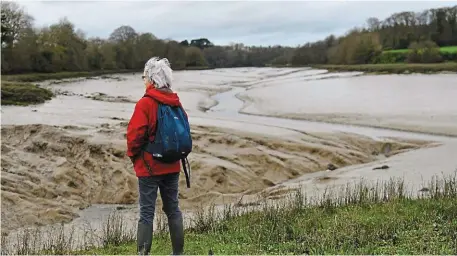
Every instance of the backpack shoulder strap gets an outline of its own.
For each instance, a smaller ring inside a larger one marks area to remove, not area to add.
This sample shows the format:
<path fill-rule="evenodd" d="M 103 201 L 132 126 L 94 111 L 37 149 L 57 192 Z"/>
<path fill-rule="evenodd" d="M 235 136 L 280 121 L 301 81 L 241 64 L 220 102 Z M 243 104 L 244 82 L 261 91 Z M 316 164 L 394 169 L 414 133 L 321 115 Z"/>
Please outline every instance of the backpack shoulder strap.
<path fill-rule="evenodd" d="M 161 104 L 161 102 L 160 102 L 156 99 L 146 94 L 144 94 L 142 98 L 148 98 L 154 101 L 158 104 L 158 106 L 157 113 L 159 110 L 159 108 Z M 155 134 L 157 130 L 157 124 L 154 131 L 153 130 L 151 134 Z M 148 126 L 148 135 L 150 131 L 149 127 Z M 156 125 L 158 122 L 158 120 L 156 120 Z"/>

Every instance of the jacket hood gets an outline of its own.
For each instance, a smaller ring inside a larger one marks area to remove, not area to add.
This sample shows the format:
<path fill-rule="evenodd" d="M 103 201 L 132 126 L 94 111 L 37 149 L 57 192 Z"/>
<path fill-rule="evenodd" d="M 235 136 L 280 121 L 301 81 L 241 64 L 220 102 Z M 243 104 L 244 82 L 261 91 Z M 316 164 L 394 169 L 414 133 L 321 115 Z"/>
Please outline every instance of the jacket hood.
<path fill-rule="evenodd" d="M 181 105 L 180 100 L 177 94 L 174 92 L 170 90 L 169 91 L 165 90 L 160 90 L 155 88 L 151 86 L 146 91 L 145 96 L 148 96 L 155 99 L 161 103 L 173 106 L 179 106 Z"/>

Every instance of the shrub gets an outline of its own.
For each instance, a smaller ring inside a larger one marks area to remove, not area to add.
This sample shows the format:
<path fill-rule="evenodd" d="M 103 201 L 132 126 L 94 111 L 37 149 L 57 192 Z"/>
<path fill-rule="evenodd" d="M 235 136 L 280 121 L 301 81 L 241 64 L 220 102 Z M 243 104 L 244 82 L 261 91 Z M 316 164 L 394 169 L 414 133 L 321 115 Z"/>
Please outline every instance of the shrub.
<path fill-rule="evenodd" d="M 410 51 L 408 53 L 407 61 L 410 63 L 435 63 L 442 62 L 443 58 L 441 57 L 439 47 L 434 42 L 430 41 L 427 41 L 423 42 L 413 42 L 409 47 Z"/>

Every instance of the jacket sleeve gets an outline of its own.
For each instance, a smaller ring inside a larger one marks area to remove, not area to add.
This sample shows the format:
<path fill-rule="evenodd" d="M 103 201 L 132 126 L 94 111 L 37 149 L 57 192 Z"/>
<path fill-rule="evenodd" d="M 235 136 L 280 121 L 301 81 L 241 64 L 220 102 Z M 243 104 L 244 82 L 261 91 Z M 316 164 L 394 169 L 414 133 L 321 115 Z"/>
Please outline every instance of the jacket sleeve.
<path fill-rule="evenodd" d="M 149 121 L 147 103 L 143 97 L 136 105 L 133 113 L 127 128 L 127 132 L 126 136 L 127 140 L 127 155 L 132 159 L 140 153 L 142 147 L 147 141 L 147 134 Z"/>

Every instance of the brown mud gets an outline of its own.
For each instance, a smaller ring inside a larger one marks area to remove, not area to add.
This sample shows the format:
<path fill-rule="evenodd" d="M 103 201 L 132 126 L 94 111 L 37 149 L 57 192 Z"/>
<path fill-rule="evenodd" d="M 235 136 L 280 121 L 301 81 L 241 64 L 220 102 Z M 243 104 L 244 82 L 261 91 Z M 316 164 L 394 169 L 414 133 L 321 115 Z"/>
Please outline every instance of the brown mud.
<path fill-rule="evenodd" d="M 1 190 L 2 210 L 2 233 L 26 226 L 43 225 L 62 222 L 69 222 L 77 217 L 79 212 L 93 204 L 135 204 L 137 200 L 137 181 L 129 159 L 125 156 L 125 131 L 126 121 L 115 124 L 102 124 L 95 129 L 81 128 L 70 126 L 28 125 L 2 126 L 2 186 Z M 294 140 L 287 140 L 234 130 L 193 126 L 192 133 L 195 146 L 190 157 L 192 172 L 192 189 L 186 189 L 184 175 L 181 175 L 181 188 L 180 197 L 183 209 L 193 209 L 209 203 L 231 203 L 239 200 L 244 195 L 252 195 L 283 182 L 300 176 L 307 173 L 326 170 L 328 164 L 332 163 L 339 168 L 350 165 L 369 162 L 378 159 L 385 143 L 363 136 L 343 134 L 305 134 Z M 397 142 L 391 141 L 388 156 L 425 146 L 423 142 Z"/>

